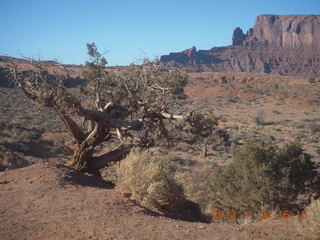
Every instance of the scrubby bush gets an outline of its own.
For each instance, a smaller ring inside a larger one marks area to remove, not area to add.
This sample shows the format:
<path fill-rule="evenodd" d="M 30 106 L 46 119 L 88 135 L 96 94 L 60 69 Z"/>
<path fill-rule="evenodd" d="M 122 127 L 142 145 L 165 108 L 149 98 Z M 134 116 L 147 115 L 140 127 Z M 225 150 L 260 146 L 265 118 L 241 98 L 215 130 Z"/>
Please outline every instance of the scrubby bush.
<path fill-rule="evenodd" d="M 312 134 L 319 133 L 320 131 L 320 124 L 317 122 L 311 122 L 307 125 Z"/>
<path fill-rule="evenodd" d="M 194 150 L 196 151 L 211 144 L 229 144 L 225 142 L 228 141 L 229 136 L 227 132 L 223 129 L 217 129 L 218 123 L 219 118 L 215 114 L 212 108 L 207 108 L 195 111 L 191 111 L 187 116 L 185 122 L 181 122 L 177 127 L 169 132 L 173 135 L 171 139 L 175 142 L 172 145 L 176 150 L 192 152 Z"/>
<path fill-rule="evenodd" d="M 309 79 L 308 77 L 308 82 L 311 83 L 315 83 L 316 81 L 315 77 L 310 77 Z"/>
<path fill-rule="evenodd" d="M 7 168 L 18 168 L 28 166 L 32 163 L 28 161 L 27 161 L 24 154 L 20 152 L 15 152 L 0 144 L 0 170 L 4 170 Z"/>
<path fill-rule="evenodd" d="M 19 168 L 28 166 L 32 164 L 33 163 L 27 160 L 26 161 L 25 155 L 23 153 L 15 152 L 7 152 L 7 153 L 3 158 L 3 160 L 9 162 L 9 167 L 14 168 Z"/>
<path fill-rule="evenodd" d="M 211 139 L 215 146 L 223 145 L 226 146 L 230 146 L 230 135 L 227 131 L 226 129 L 222 128 L 217 128 L 213 133 Z"/>
<path fill-rule="evenodd" d="M 258 126 L 262 126 L 265 125 L 266 121 L 265 123 L 265 115 L 263 110 L 258 110 L 260 111 L 257 111 L 253 117 L 254 123 L 258 125 Z"/>
<path fill-rule="evenodd" d="M 218 124 L 218 119 L 211 108 L 207 108 L 200 112 L 192 112 L 188 118 L 189 118 L 190 128 L 190 132 L 195 135 L 194 136 L 197 140 L 202 141 L 204 137 L 205 138 L 211 136 L 215 129 Z"/>
<path fill-rule="evenodd" d="M 167 214 L 173 213 L 180 210 L 186 200 L 182 186 L 175 181 L 175 174 L 177 170 L 177 167 L 169 161 L 155 157 L 152 157 L 150 153 L 137 150 L 133 150 L 121 164 L 121 168 L 117 168 L 118 178 L 117 182 L 122 191 L 130 195 L 132 199 L 138 202 L 142 205 L 156 211 Z"/>
<path fill-rule="evenodd" d="M 244 210 L 251 209 L 258 212 L 262 209 L 271 209 L 284 208 L 289 209 L 293 204 L 299 194 L 306 193 L 316 180 L 316 175 L 314 163 L 310 160 L 310 156 L 304 153 L 301 147 L 297 143 L 292 143 L 279 148 L 260 142 L 256 143 L 250 143 L 236 150 L 234 154 L 234 160 L 227 167 L 217 169 L 213 175 L 213 187 L 216 192 L 221 198 L 225 206 L 234 209 Z"/>
<path fill-rule="evenodd" d="M 318 200 L 313 200 L 310 204 L 305 210 L 306 215 L 305 218 L 303 218 L 297 217 L 297 219 L 298 229 L 309 234 L 314 235 L 314 237 L 320 238 L 320 199 Z"/>

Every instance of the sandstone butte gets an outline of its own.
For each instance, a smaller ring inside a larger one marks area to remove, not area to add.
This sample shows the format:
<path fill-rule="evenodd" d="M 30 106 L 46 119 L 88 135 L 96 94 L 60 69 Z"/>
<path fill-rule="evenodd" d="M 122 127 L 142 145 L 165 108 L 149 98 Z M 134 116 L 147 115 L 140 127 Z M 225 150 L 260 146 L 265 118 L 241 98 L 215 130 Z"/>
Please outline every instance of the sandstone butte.
<path fill-rule="evenodd" d="M 198 50 L 194 47 L 181 52 L 161 56 L 160 61 L 175 65 L 184 66 L 194 70 L 222 72 L 248 72 L 267 73 L 294 76 L 309 76 L 320 77 L 320 15 L 265 15 L 257 16 L 254 28 L 250 28 L 245 35 L 240 27 L 235 28 L 232 38 L 232 46 L 214 47 L 209 50 Z"/>

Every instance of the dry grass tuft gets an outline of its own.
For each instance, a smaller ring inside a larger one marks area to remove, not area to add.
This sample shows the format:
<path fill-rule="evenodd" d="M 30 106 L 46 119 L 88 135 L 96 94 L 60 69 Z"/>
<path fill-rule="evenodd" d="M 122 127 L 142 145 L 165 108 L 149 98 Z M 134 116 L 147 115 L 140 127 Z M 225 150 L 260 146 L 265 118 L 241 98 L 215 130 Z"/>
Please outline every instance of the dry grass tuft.
<path fill-rule="evenodd" d="M 122 191 L 131 195 L 131 199 L 132 199 L 138 202 L 142 205 L 152 210 L 167 214 L 171 214 L 180 210 L 181 207 L 186 200 L 182 186 L 175 180 L 176 167 L 172 162 L 152 156 L 149 152 L 145 151 L 133 150 L 126 158 L 120 168 L 117 169 L 118 177 L 118 184 Z"/>
<path fill-rule="evenodd" d="M 296 218 L 298 219 L 297 221 L 298 229 L 303 232 L 313 235 L 318 238 L 320 238 L 320 199 L 316 200 L 313 200 L 310 204 L 305 210 L 307 215 L 306 214 L 306 218 Z"/>

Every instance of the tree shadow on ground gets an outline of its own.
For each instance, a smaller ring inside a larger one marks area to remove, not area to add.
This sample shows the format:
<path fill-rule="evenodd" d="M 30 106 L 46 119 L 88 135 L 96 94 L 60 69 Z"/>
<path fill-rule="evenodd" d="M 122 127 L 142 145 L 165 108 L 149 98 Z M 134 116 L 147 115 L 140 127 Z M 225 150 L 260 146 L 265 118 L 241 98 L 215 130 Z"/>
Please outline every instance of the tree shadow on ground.
<path fill-rule="evenodd" d="M 105 189 L 113 189 L 115 186 L 115 184 L 109 181 L 104 181 L 101 177 L 93 175 L 86 174 L 79 171 L 73 169 L 65 165 L 60 164 L 55 167 L 60 168 L 65 168 L 66 170 L 59 182 L 59 184 L 63 186 L 68 185 L 74 185 L 74 186 L 78 185 L 86 187 L 91 187 Z"/>

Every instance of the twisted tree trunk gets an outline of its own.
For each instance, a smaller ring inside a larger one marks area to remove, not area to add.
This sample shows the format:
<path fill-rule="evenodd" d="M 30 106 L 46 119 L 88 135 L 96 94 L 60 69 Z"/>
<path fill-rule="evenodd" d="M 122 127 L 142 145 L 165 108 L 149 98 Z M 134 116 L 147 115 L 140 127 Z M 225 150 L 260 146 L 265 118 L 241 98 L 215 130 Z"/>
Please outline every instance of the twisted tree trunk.
<path fill-rule="evenodd" d="M 79 145 L 78 145 L 74 151 L 73 155 L 68 165 L 69 166 L 77 170 L 85 170 L 87 167 L 87 163 L 92 157 L 94 149 L 93 145 L 88 145 L 83 143 Z"/>
<path fill-rule="evenodd" d="M 109 136 L 102 122 L 96 122 L 94 128 L 90 134 L 85 138 L 86 139 L 77 145 L 73 153 L 72 158 L 68 164 L 68 166 L 80 171 L 87 172 L 97 175 L 101 175 L 99 170 L 107 166 L 112 163 L 118 162 L 118 161 L 122 160 L 125 155 L 128 154 L 133 147 L 133 145 L 128 145 L 122 144 L 118 146 L 114 149 L 106 153 L 99 156 L 93 156 L 94 152 L 96 146 L 105 140 Z"/>
<path fill-rule="evenodd" d="M 97 145 L 102 142 L 105 137 L 107 136 L 107 132 L 103 129 L 103 124 L 97 122 L 94 128 L 91 132 L 82 142 L 78 143 L 73 153 L 71 161 L 67 164 L 71 167 L 77 170 L 85 171 L 95 173 L 99 172 L 98 168 L 94 170 L 89 168 L 89 162 L 93 160 L 93 156 L 94 150 Z"/>

